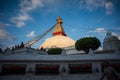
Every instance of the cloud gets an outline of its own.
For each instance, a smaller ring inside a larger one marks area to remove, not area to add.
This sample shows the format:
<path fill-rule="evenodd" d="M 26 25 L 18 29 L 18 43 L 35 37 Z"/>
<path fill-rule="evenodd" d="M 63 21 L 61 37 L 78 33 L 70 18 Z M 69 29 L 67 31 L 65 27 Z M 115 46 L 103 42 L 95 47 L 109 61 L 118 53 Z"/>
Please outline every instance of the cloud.
<path fill-rule="evenodd" d="M 107 31 L 105 28 L 97 28 L 95 29 L 89 30 L 88 35 L 101 36 L 105 36 Z"/>
<path fill-rule="evenodd" d="M 12 36 L 6 31 L 2 29 L 0 29 L 0 40 L 5 39 L 12 41 L 16 39 L 16 38 Z"/>
<path fill-rule="evenodd" d="M 109 2 L 106 0 L 80 0 L 80 9 L 83 9 L 87 10 L 91 12 L 97 10 L 98 8 L 102 8 L 105 9 L 106 14 L 109 15 L 113 13 L 114 7 L 112 6 L 114 6 L 112 2 L 109 1 Z"/>
<path fill-rule="evenodd" d="M 27 33 L 27 37 L 31 38 L 34 37 L 35 37 L 35 31 L 30 32 L 28 35 Z"/>
<path fill-rule="evenodd" d="M 93 11 L 101 7 L 104 7 L 106 0 L 80 0 L 80 7 L 81 9 L 85 9 L 89 11 Z"/>
<path fill-rule="evenodd" d="M 6 38 L 8 34 L 7 32 L 1 29 L 0 30 L 0 39 Z"/>
<path fill-rule="evenodd" d="M 97 28 L 95 29 L 89 30 L 89 33 L 93 32 L 100 33 L 106 33 L 108 31 L 104 28 L 100 27 L 101 28 Z"/>
<path fill-rule="evenodd" d="M 107 32 L 110 31 L 118 31 L 116 29 L 112 30 L 109 30 L 107 31 L 105 28 L 97 28 L 93 30 L 88 31 L 90 32 L 88 33 L 93 33 L 94 34 L 95 33 L 100 35 L 101 36 L 105 36 Z M 116 34 L 117 33 L 112 32 L 112 35 L 116 36 L 116 38 L 117 36 L 119 40 L 120 39 L 120 35 Z M 118 28 L 117 28 L 118 30 L 120 29 Z"/>
<path fill-rule="evenodd" d="M 17 26 L 20 27 L 24 26 L 26 24 L 22 21 L 18 21 L 20 22 L 17 22 Z"/>
<path fill-rule="evenodd" d="M 37 7 L 42 6 L 43 6 L 43 1 L 41 0 L 22 0 L 20 4 L 21 8 L 22 8 L 21 11 L 25 12 L 30 11 L 37 8 Z"/>
<path fill-rule="evenodd" d="M 107 2 L 105 5 L 106 14 L 110 15 L 111 14 L 113 13 L 114 8 L 113 7 L 113 3 L 111 2 Z"/>
<path fill-rule="evenodd" d="M 35 9 L 40 6 L 43 6 L 42 1 L 43 0 L 21 0 L 19 13 L 17 14 L 18 15 L 11 18 L 11 22 L 15 23 L 17 27 L 21 27 L 25 25 L 25 21 L 30 20 L 32 19 L 29 14 L 29 12 Z"/>
<path fill-rule="evenodd" d="M 108 32 L 106 31 L 105 28 L 97 28 L 92 32 L 104 33 Z"/>
<path fill-rule="evenodd" d="M 0 28 L 2 28 L 2 29 L 8 26 L 10 26 L 10 24 L 2 22 L 0 22 Z"/>
<path fill-rule="evenodd" d="M 32 20 L 32 18 L 29 13 L 34 10 L 40 8 L 38 9 L 44 10 L 43 13 L 44 11 L 49 12 L 53 12 L 59 9 L 57 8 L 60 7 L 61 1 L 55 0 L 19 0 L 21 1 L 19 5 L 20 9 L 18 11 L 17 16 L 12 17 L 11 20 L 12 23 L 16 24 L 17 27 L 21 27 L 25 26 L 25 21 Z"/>

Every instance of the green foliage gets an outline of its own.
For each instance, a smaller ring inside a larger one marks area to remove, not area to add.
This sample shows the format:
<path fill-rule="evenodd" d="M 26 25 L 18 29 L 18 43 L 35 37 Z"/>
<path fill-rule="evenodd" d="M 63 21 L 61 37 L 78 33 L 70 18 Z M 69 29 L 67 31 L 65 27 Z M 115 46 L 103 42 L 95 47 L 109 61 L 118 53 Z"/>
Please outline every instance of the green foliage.
<path fill-rule="evenodd" d="M 84 37 L 86 38 L 82 38 L 76 41 L 75 46 L 76 49 L 79 50 L 84 50 L 87 54 L 89 51 L 89 49 L 95 50 L 98 49 L 101 44 L 99 40 L 100 39 L 98 39 L 95 37 Z"/>
<path fill-rule="evenodd" d="M 47 51 L 49 55 L 58 55 L 62 53 L 62 49 L 60 48 L 52 48 Z"/>

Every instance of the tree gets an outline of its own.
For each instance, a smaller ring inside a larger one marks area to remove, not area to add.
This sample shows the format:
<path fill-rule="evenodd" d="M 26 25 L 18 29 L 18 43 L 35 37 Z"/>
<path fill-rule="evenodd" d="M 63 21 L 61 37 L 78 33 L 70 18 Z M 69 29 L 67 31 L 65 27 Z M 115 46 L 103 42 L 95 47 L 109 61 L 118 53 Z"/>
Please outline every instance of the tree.
<path fill-rule="evenodd" d="M 89 49 L 95 50 L 98 49 L 101 44 L 99 40 L 100 39 L 98 39 L 95 37 L 84 37 L 86 38 L 82 38 L 76 41 L 75 46 L 76 49 L 78 50 L 82 50 L 86 52 L 87 54 L 89 51 Z"/>
<path fill-rule="evenodd" d="M 47 51 L 49 55 L 57 55 L 62 53 L 62 49 L 60 48 L 52 48 Z"/>

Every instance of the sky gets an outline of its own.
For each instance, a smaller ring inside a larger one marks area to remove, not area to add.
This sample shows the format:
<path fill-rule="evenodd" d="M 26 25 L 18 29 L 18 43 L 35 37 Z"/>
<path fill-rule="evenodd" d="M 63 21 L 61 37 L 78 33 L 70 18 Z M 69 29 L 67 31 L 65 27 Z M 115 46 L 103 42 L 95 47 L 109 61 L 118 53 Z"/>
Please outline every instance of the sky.
<path fill-rule="evenodd" d="M 69 37 L 75 40 L 75 41 L 81 38 L 90 36 L 97 37 L 101 42 L 102 43 L 105 37 L 107 31 L 109 31 L 113 33 L 113 35 L 120 37 L 120 0 L 0 0 L 0 47 L 4 49 L 4 48 L 9 47 L 20 44 L 22 42 L 26 42 L 35 38 L 43 33 L 51 27 L 56 23 L 56 19 L 60 16 L 62 18 L 63 22 L 63 24 L 62 25 L 68 37 Z M 37 48 L 44 42 L 46 38 L 52 37 L 52 31 L 50 32 L 45 36 L 39 42 L 35 43 L 32 47 Z"/>

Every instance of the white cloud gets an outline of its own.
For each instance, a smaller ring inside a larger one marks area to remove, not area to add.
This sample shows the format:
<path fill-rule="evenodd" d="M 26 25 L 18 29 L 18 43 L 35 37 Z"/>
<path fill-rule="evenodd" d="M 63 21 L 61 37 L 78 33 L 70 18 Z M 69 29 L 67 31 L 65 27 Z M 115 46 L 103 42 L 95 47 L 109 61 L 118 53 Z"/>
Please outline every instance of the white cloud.
<path fill-rule="evenodd" d="M 104 7 L 106 0 L 80 0 L 80 7 L 81 9 L 85 9 L 89 11 L 93 11 L 101 7 Z"/>
<path fill-rule="evenodd" d="M 99 27 L 101 28 L 97 28 L 95 29 L 89 30 L 89 33 L 93 32 L 100 33 L 106 33 L 108 31 L 104 28 Z"/>
<path fill-rule="evenodd" d="M 17 27 L 21 27 L 25 25 L 24 21 L 18 19 L 18 17 L 15 17 L 11 19 L 12 22 L 16 24 Z"/>
<path fill-rule="evenodd" d="M 6 35 L 8 34 L 5 30 L 1 29 L 0 30 L 0 39 L 2 39 L 8 36 Z"/>
<path fill-rule="evenodd" d="M 24 26 L 26 24 L 24 22 L 20 21 L 18 23 L 17 21 L 17 26 L 20 27 Z"/>
<path fill-rule="evenodd" d="M 104 29 L 106 28 L 96 28 L 93 32 L 103 33 L 108 32 Z"/>
<path fill-rule="evenodd" d="M 109 15 L 113 13 L 114 7 L 113 3 L 109 1 L 109 2 L 106 0 L 80 0 L 80 9 L 84 9 L 90 11 L 91 12 L 97 10 L 98 8 L 102 8 L 105 9 L 106 14 Z"/>
<path fill-rule="evenodd" d="M 98 28 L 94 29 L 89 30 L 88 34 L 87 35 L 87 36 L 91 35 L 98 36 L 105 36 L 107 31 L 105 28 Z"/>
<path fill-rule="evenodd" d="M 26 13 L 22 13 L 24 14 L 19 14 L 19 16 L 18 17 L 14 17 L 14 18 L 22 21 L 29 20 L 30 18 L 28 14 Z"/>
<path fill-rule="evenodd" d="M 10 26 L 10 24 L 2 22 L 0 22 L 0 28 L 6 28 L 4 27 Z"/>
<path fill-rule="evenodd" d="M 11 18 L 11 23 L 12 21 L 15 25 L 16 24 L 17 27 L 23 27 L 25 25 L 25 21 L 30 20 L 32 20 L 32 18 L 29 14 L 30 12 L 38 8 L 40 8 L 44 7 L 46 9 L 43 9 L 47 12 L 53 12 L 59 9 L 57 8 L 60 7 L 61 2 L 57 0 L 19 0 L 21 1 L 19 6 L 20 8 L 20 10 L 18 10 L 17 16 L 15 16 Z"/>
<path fill-rule="evenodd" d="M 114 8 L 113 7 L 113 3 L 111 2 L 107 2 L 105 5 L 106 14 L 110 15 L 111 14 L 113 13 Z"/>
<path fill-rule="evenodd" d="M 35 37 L 35 31 L 30 32 L 28 35 L 27 33 L 27 37 L 31 38 L 34 37 Z"/>
<path fill-rule="evenodd" d="M 15 37 L 11 36 L 8 32 L 2 29 L 0 29 L 0 40 L 3 39 L 11 40 L 11 41 L 15 40 Z"/>
<path fill-rule="evenodd" d="M 15 16 L 11 18 L 11 22 L 15 23 L 17 27 L 21 27 L 25 25 L 25 21 L 30 20 L 32 19 L 29 14 L 29 12 L 35 9 L 39 6 L 43 6 L 42 1 L 43 0 L 21 0 L 19 14 L 18 12 L 18 16 Z"/>
<path fill-rule="evenodd" d="M 33 10 L 34 9 L 35 9 L 40 6 L 43 6 L 43 4 L 42 0 L 23 0 L 20 5 L 22 9 L 20 10 L 24 12 Z"/>

